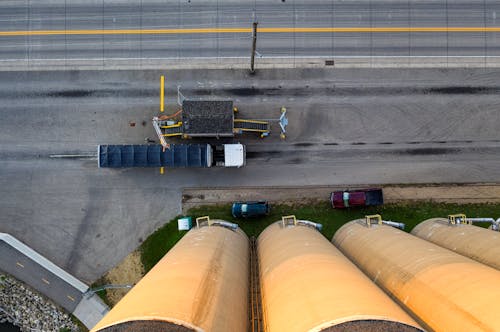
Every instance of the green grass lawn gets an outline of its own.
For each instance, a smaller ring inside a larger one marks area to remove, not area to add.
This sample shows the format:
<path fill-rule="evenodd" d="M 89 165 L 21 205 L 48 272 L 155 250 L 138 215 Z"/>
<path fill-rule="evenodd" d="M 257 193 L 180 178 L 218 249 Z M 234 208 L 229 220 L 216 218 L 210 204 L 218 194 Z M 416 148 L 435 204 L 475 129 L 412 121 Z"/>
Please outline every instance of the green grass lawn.
<path fill-rule="evenodd" d="M 212 219 L 221 219 L 238 224 L 249 237 L 258 235 L 270 224 L 281 219 L 285 215 L 294 215 L 299 219 L 314 221 L 323 225 L 322 232 L 328 240 L 332 238 L 337 229 L 350 220 L 361 218 L 370 214 L 381 214 L 384 220 L 390 220 L 405 223 L 407 232 L 412 230 L 415 225 L 427 219 L 435 217 L 445 217 L 449 214 L 464 213 L 469 217 L 491 217 L 496 218 L 500 217 L 500 204 L 468 204 L 464 205 L 435 203 L 387 204 L 381 207 L 361 208 L 341 210 L 334 210 L 328 202 L 298 206 L 273 205 L 269 216 L 257 219 L 234 219 L 231 214 L 231 205 L 206 206 L 190 209 L 187 214 L 193 218 L 208 215 Z M 140 248 L 142 262 L 147 273 L 175 244 L 186 232 L 177 230 L 177 216 L 155 232 L 143 242 Z"/>

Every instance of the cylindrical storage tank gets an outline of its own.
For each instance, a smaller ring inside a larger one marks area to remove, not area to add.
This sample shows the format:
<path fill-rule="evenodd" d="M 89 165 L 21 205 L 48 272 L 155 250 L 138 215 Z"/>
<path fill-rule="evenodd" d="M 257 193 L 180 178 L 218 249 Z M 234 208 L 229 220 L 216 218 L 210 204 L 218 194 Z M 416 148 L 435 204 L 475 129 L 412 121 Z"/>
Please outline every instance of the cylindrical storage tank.
<path fill-rule="evenodd" d="M 450 225 L 447 219 L 441 218 L 434 218 L 423 221 L 410 232 L 414 235 L 448 249 L 456 252 L 497 269 L 500 269 L 500 233 L 473 225 L 461 224 Z"/>
<path fill-rule="evenodd" d="M 241 230 L 232 230 L 225 227 L 212 225 L 192 229 L 182 238 L 92 330 L 105 332 L 132 331 L 171 331 L 182 332 L 186 331 L 246 332 L 248 327 L 249 258 L 249 240 Z"/>
<path fill-rule="evenodd" d="M 283 226 L 281 221 L 267 227 L 259 237 L 257 242 L 264 327 L 266 332 L 343 331 L 422 331 L 417 323 L 372 282 L 319 232 L 311 227 L 299 225 Z"/>
<path fill-rule="evenodd" d="M 333 239 L 335 245 L 373 280 L 418 317 L 424 326 L 436 331 L 500 331 L 500 320 L 496 309 L 500 295 L 500 272 L 492 268 L 392 227 L 384 225 L 374 225 L 367 227 L 364 220 L 355 220 L 344 225 L 336 233 Z"/>

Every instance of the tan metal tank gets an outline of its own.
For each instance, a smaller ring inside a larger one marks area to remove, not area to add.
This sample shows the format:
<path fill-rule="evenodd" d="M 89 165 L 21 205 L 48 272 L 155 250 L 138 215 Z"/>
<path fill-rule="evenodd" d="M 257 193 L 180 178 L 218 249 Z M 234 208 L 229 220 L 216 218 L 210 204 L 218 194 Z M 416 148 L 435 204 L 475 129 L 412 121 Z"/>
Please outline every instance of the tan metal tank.
<path fill-rule="evenodd" d="M 332 240 L 335 245 L 373 280 L 418 317 L 420 322 L 425 322 L 424 326 L 436 331 L 500 331 L 500 320 L 496 309 L 500 295 L 500 272 L 492 268 L 392 227 L 384 225 L 373 225 L 367 228 L 365 220 L 355 220 L 344 225 L 336 233 Z"/>
<path fill-rule="evenodd" d="M 249 240 L 241 230 L 233 230 L 220 226 L 211 225 L 190 230 L 153 268 L 92 330 L 105 332 L 118 331 L 183 331 L 246 332 L 248 327 L 249 257 Z"/>
<path fill-rule="evenodd" d="M 267 332 L 343 331 L 422 331 L 417 323 L 411 318 L 380 289 L 372 282 L 319 232 L 313 228 L 301 225 L 284 227 L 281 221 L 267 227 L 258 238 L 257 246 L 259 262 L 263 315 L 263 324 Z"/>
<path fill-rule="evenodd" d="M 500 233 L 477 226 L 465 224 L 460 224 L 450 225 L 447 219 L 441 218 L 432 218 L 424 221 L 417 225 L 411 232 L 413 235 L 436 244 L 440 246 L 451 250 L 497 269 L 500 269 Z"/>

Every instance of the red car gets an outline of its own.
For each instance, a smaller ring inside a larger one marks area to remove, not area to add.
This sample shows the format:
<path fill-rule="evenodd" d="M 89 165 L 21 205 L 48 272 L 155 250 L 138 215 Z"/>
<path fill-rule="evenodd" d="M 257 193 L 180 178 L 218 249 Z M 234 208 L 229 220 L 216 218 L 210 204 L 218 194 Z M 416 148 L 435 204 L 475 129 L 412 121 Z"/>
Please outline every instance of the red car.
<path fill-rule="evenodd" d="M 338 191 L 332 192 L 330 197 L 331 203 L 333 208 L 344 208 L 360 206 L 368 206 L 383 205 L 383 194 L 381 188 L 371 188 L 369 189 L 352 190 L 344 191 Z"/>

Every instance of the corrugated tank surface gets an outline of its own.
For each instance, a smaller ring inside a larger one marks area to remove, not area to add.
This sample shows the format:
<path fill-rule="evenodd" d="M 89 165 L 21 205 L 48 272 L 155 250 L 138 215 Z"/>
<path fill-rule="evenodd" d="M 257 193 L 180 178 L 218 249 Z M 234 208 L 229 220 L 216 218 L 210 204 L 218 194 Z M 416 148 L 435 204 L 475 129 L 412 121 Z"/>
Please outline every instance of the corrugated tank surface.
<path fill-rule="evenodd" d="M 248 325 L 249 259 L 249 240 L 241 230 L 234 231 L 220 226 L 206 226 L 190 230 L 157 264 L 91 331 L 211 331 L 246 332 Z"/>
<path fill-rule="evenodd" d="M 496 309 L 500 295 L 500 272 L 492 268 L 392 227 L 384 225 L 374 225 L 367 227 L 364 220 L 355 220 L 346 224 L 339 229 L 332 240 L 336 246 L 373 280 L 412 312 L 431 329 L 437 331 L 500 331 L 500 320 Z"/>
<path fill-rule="evenodd" d="M 465 224 L 449 225 L 447 219 L 441 218 L 433 218 L 422 222 L 413 229 L 411 233 L 416 236 L 456 252 L 497 269 L 500 269 L 500 233 L 498 232 L 472 225 Z"/>
<path fill-rule="evenodd" d="M 313 331 L 420 331 L 418 325 L 380 289 L 372 282 L 320 233 L 313 228 L 299 225 L 283 227 L 281 221 L 268 226 L 259 237 L 257 245 L 258 251 L 263 314 L 265 330 L 274 332 Z"/>

